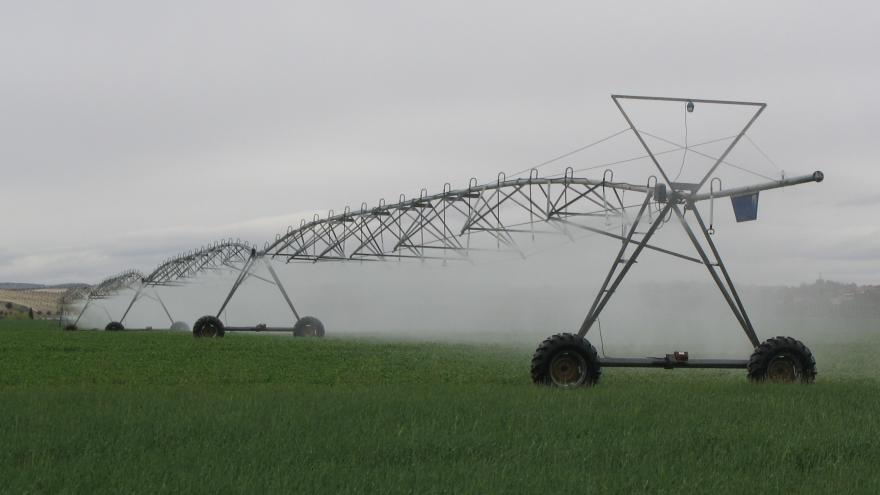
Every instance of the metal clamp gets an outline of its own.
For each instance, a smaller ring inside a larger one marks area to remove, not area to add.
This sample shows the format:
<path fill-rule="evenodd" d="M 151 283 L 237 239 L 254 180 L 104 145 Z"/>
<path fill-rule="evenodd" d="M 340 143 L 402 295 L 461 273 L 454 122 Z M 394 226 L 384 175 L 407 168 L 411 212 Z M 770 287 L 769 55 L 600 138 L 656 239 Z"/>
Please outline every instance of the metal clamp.
<path fill-rule="evenodd" d="M 613 170 L 607 169 L 603 172 L 602 189 L 602 194 L 603 206 L 604 210 L 605 226 L 610 226 L 611 224 L 609 217 L 608 203 L 606 198 L 606 194 L 605 185 L 613 181 Z"/>
<path fill-rule="evenodd" d="M 603 185 L 606 183 L 611 183 L 613 182 L 613 178 L 614 174 L 612 169 L 606 169 L 603 173 Z M 608 177 L 609 175 L 610 173 L 610 177 Z"/>
<path fill-rule="evenodd" d="M 657 179 L 656 175 L 649 176 L 647 181 L 646 186 L 648 190 L 647 194 L 653 194 L 653 191 L 656 187 L 657 183 Z M 652 208 L 650 205 L 647 209 L 649 218 L 649 222 L 653 222 Z M 653 183 L 651 182 L 653 178 Z M 659 204 L 658 207 L 659 209 Z"/>

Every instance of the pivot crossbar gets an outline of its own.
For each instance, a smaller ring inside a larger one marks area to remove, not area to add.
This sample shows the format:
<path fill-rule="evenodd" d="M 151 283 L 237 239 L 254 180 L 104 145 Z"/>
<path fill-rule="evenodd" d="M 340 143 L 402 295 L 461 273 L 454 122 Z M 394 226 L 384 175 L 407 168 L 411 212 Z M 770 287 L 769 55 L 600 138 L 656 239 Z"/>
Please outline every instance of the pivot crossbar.
<path fill-rule="evenodd" d="M 630 368 L 639 367 L 672 369 L 677 368 L 697 368 L 720 369 L 746 369 L 748 364 L 748 359 L 697 359 L 679 360 L 672 356 L 664 357 L 624 358 L 605 357 L 598 360 L 602 367 L 626 367 Z"/>

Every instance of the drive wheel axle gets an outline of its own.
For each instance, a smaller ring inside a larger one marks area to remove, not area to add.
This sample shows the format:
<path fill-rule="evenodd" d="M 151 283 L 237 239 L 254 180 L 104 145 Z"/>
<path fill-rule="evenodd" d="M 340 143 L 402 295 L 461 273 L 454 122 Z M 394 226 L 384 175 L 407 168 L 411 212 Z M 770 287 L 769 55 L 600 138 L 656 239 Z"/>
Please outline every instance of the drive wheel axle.
<path fill-rule="evenodd" d="M 585 339 L 577 335 L 568 333 L 562 333 L 550 337 L 543 341 L 533 355 L 531 366 L 532 383 L 563 388 L 588 387 L 597 383 L 601 375 L 601 368 L 596 349 Z"/>
<path fill-rule="evenodd" d="M 325 335 L 325 331 L 323 323 L 315 317 L 309 316 L 304 316 L 297 321 L 293 328 L 293 335 L 299 337 L 322 337 Z"/>
<path fill-rule="evenodd" d="M 205 337 L 211 338 L 216 337 L 223 337 L 225 333 L 224 326 L 221 320 L 215 316 L 208 315 L 198 319 L 193 326 L 192 332 L 194 337 L 198 338 Z"/>
<path fill-rule="evenodd" d="M 815 359 L 811 351 L 800 341 L 790 337 L 779 336 L 767 340 L 758 346 L 751 356 L 747 367 L 749 380 L 755 382 L 791 383 L 795 382 L 806 383 L 812 383 L 817 373 Z"/>

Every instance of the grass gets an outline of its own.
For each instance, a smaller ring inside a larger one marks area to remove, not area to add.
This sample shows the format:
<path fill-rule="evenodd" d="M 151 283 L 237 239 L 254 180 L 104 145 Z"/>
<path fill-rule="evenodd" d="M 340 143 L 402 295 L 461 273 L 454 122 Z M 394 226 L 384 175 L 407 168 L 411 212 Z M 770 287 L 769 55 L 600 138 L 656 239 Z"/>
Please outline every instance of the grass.
<path fill-rule="evenodd" d="M 593 389 L 561 391 L 531 386 L 528 376 L 529 349 L 492 346 L 231 335 L 223 339 L 196 340 L 185 334 L 162 332 L 62 332 L 48 322 L 0 322 L 0 493 L 261 493 L 536 493 L 540 492 L 639 493 L 880 493 L 880 381 L 877 376 L 880 339 L 816 349 L 821 371 L 816 385 L 751 385 L 740 371 L 695 371 L 607 370 L 601 384 Z"/>

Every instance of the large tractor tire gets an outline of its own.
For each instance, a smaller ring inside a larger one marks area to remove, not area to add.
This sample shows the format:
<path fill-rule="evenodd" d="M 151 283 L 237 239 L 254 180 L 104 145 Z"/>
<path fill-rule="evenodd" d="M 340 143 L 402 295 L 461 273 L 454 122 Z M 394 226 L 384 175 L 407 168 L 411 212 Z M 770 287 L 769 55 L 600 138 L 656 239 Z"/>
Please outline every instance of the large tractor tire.
<path fill-rule="evenodd" d="M 209 314 L 198 319 L 193 326 L 192 332 L 194 337 L 198 338 L 205 337 L 209 338 L 218 337 L 223 337 L 225 333 L 224 326 L 220 319 Z"/>
<path fill-rule="evenodd" d="M 779 336 L 767 340 L 758 346 L 751 356 L 747 367 L 749 380 L 755 382 L 791 383 L 793 382 L 808 383 L 814 382 L 817 372 L 815 358 L 810 350 L 800 341 L 790 337 Z"/>
<path fill-rule="evenodd" d="M 75 331 L 78 329 L 76 325 L 71 323 L 64 325 L 64 328 L 63 326 L 64 331 Z"/>
<path fill-rule="evenodd" d="M 105 331 L 121 331 L 125 329 L 123 325 L 119 322 L 114 321 L 107 324 L 105 328 Z"/>
<path fill-rule="evenodd" d="M 323 337 L 325 334 L 325 330 L 321 321 L 314 317 L 310 316 L 307 316 L 300 318 L 294 326 L 293 331 L 293 335 L 297 337 Z"/>
<path fill-rule="evenodd" d="M 577 335 L 568 333 L 560 333 L 552 336 L 543 341 L 533 355 L 531 366 L 531 373 L 532 381 L 536 384 L 565 388 L 588 387 L 596 384 L 601 376 L 601 367 L 596 349 L 585 339 Z"/>

